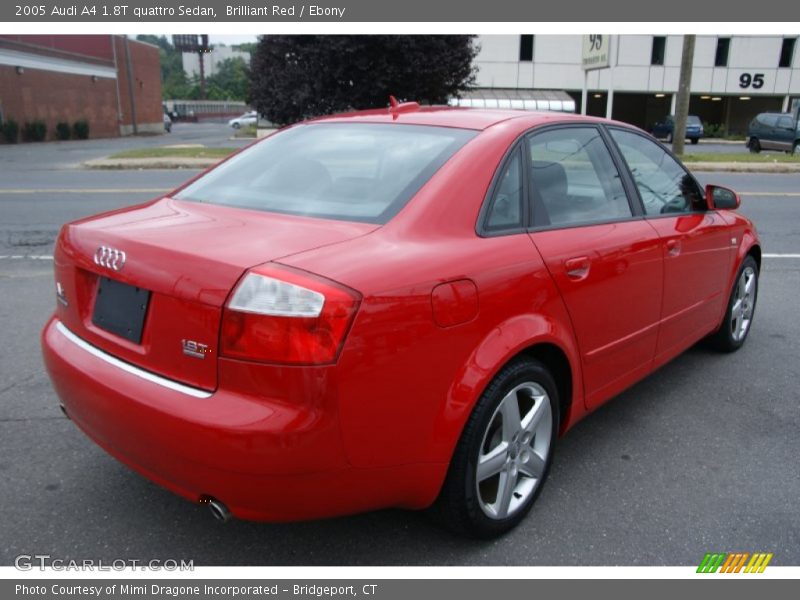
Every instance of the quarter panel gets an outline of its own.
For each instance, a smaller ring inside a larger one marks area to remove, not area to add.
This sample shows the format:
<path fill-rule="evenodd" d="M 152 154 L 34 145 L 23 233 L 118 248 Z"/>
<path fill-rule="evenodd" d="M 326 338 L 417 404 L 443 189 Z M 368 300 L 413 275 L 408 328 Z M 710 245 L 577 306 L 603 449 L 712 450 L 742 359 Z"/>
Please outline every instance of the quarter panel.
<path fill-rule="evenodd" d="M 542 262 L 526 233 L 486 239 L 474 236 L 470 239 L 432 242 L 420 247 L 408 246 L 402 261 L 395 255 L 370 254 L 381 267 L 385 288 L 366 295 L 338 363 L 339 394 L 342 435 L 348 460 L 356 467 L 386 466 L 416 462 L 448 462 L 464 424 L 482 390 L 507 360 L 537 340 L 557 344 L 575 356 L 561 301 Z M 478 315 L 471 321 L 444 329 L 434 322 L 430 293 L 439 282 L 458 279 L 472 279 L 478 290 Z M 576 378 L 572 388 L 581 389 Z"/>

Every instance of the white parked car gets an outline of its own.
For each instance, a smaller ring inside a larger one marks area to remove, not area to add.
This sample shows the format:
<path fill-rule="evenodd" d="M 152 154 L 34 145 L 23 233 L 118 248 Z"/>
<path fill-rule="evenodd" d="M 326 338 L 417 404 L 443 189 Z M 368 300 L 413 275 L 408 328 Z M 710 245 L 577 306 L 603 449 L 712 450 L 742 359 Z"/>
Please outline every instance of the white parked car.
<path fill-rule="evenodd" d="M 258 120 L 258 115 L 257 111 L 250 111 L 245 113 L 238 117 L 232 119 L 228 121 L 229 126 L 233 127 L 235 129 L 239 129 L 240 127 L 257 124 Z"/>

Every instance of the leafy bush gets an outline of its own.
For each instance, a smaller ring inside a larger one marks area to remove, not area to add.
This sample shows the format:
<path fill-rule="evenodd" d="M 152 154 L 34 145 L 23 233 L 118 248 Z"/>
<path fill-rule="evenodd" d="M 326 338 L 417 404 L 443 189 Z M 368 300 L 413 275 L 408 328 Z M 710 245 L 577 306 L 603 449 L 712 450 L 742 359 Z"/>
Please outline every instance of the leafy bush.
<path fill-rule="evenodd" d="M 726 129 L 724 124 L 721 124 L 705 122 L 704 125 L 704 133 L 705 137 L 718 138 L 722 138 L 726 137 Z"/>
<path fill-rule="evenodd" d="M 35 142 L 39 142 L 44 140 L 46 136 L 47 130 L 46 124 L 40 120 L 31 121 L 25 122 L 23 126 L 23 139 L 26 141 Z"/>
<path fill-rule="evenodd" d="M 19 134 L 19 126 L 17 122 L 13 119 L 9 118 L 4 121 L 0 126 L 0 130 L 4 139 L 9 143 L 17 143 Z"/>
<path fill-rule="evenodd" d="M 82 119 L 77 121 L 73 124 L 73 134 L 76 139 L 84 140 L 89 138 L 89 124 L 86 119 Z"/>
<path fill-rule="evenodd" d="M 67 122 L 57 122 L 55 130 L 57 140 L 69 140 L 71 136 L 71 128 Z"/>

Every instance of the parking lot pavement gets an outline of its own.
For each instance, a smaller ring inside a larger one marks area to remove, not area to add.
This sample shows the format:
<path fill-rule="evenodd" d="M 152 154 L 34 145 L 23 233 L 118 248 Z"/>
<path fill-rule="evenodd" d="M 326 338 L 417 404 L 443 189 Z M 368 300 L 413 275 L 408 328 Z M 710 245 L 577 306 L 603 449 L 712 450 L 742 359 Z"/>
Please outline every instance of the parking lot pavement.
<path fill-rule="evenodd" d="M 757 314 L 749 341 L 740 352 L 723 357 L 698 345 L 577 425 L 559 444 L 551 478 L 527 521 L 501 540 L 479 543 L 456 538 L 431 524 L 423 514 L 392 510 L 318 522 L 276 525 L 240 522 L 218 525 L 204 508 L 190 504 L 139 477 L 106 455 L 62 416 L 42 365 L 37 337 L 55 302 L 49 260 L 0 258 L 0 496 L 4 500 L 0 531 L 0 564 L 9 565 L 18 554 L 44 553 L 63 559 L 187 559 L 199 565 L 374 564 L 482 565 L 629 564 L 696 565 L 707 551 L 774 551 L 773 564 L 800 564 L 800 471 L 796 465 L 800 449 L 800 405 L 796 382 L 800 376 L 800 322 L 795 317 L 800 280 L 800 260 L 787 255 L 800 253 L 800 175 L 747 175 L 703 173 L 701 179 L 737 187 L 745 193 L 742 211 L 757 220 L 766 252 L 779 256 L 765 258 Z M 0 156 L 4 190 L 14 186 L 32 193 L 0 194 L 0 255 L 48 256 L 57 229 L 66 220 L 145 200 L 155 194 L 135 190 L 174 187 L 191 172 L 85 172 L 43 168 L 30 177 L 10 169 Z"/>
<path fill-rule="evenodd" d="M 22 173 L 58 169 L 56 170 L 73 169 L 88 160 L 101 158 L 124 150 L 172 145 L 195 144 L 212 147 L 241 147 L 254 141 L 248 138 L 232 139 L 235 131 L 224 123 L 204 122 L 200 123 L 175 123 L 170 134 L 114 138 L 28 144 L 0 145 L 0 172 L 13 172 Z"/>
<path fill-rule="evenodd" d="M 42 370 L 37 335 L 54 303 L 49 265 L 36 261 L 0 261 L 0 327 L 5 342 L 0 346 L 0 489 L 4 502 L 0 530 L 0 564 L 9 565 L 18 554 L 46 553 L 63 559 L 186 559 L 198 565 L 251 565 L 319 564 L 526 565 L 697 564 L 707 550 L 774 551 L 773 564 L 800 564 L 800 516 L 795 508 L 800 492 L 797 459 L 800 448 L 797 382 L 800 375 L 800 324 L 794 315 L 800 280 L 800 261 L 766 260 L 754 329 L 744 349 L 732 355 L 720 355 L 697 346 L 581 422 L 559 444 L 551 477 L 537 505 L 522 526 L 501 540 L 480 543 L 453 537 L 419 513 L 391 510 L 345 518 L 298 524 L 216 523 L 205 508 L 184 501 L 129 471 L 89 441 L 57 410 L 57 400 Z"/>

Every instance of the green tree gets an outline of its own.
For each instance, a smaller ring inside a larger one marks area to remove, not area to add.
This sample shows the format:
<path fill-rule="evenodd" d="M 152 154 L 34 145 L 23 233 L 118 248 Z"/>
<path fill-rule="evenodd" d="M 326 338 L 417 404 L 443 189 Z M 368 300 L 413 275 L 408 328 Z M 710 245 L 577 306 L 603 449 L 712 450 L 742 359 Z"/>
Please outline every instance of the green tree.
<path fill-rule="evenodd" d="M 191 83 L 186 76 L 183 68 L 182 53 L 176 50 L 166 36 L 144 35 L 137 35 L 137 40 L 149 43 L 158 47 L 161 72 L 162 88 L 162 99 L 190 99 L 193 93 L 200 94 L 193 91 Z"/>
<path fill-rule="evenodd" d="M 216 66 L 215 74 L 206 78 L 207 94 L 208 98 L 214 100 L 247 100 L 249 89 L 249 70 L 247 65 L 241 57 L 227 58 Z"/>
<path fill-rule="evenodd" d="M 272 122 L 284 124 L 315 116 L 345 110 L 387 106 L 389 96 L 433 104 L 443 103 L 475 84 L 475 70 L 472 63 L 478 50 L 472 36 L 460 35 L 419 36 L 409 35 L 288 35 L 286 36 L 261 36 L 251 62 L 251 105 Z"/>

